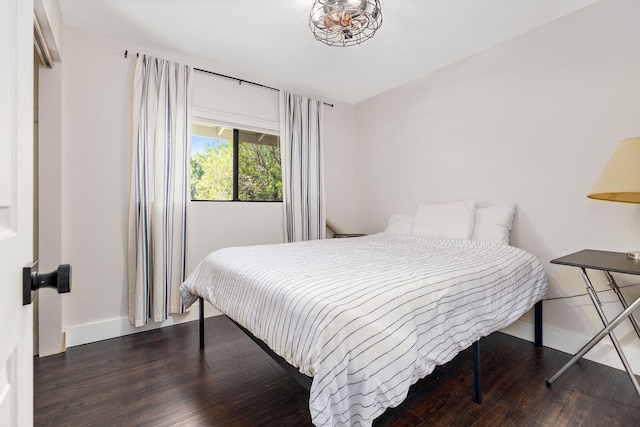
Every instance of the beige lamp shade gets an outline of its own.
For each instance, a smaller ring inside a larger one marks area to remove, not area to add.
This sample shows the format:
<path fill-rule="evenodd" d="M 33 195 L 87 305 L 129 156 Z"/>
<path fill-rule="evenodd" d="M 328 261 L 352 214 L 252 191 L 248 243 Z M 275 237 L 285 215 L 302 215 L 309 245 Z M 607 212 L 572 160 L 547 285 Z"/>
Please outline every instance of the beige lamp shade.
<path fill-rule="evenodd" d="M 610 201 L 633 203 L 640 203 L 640 137 L 636 137 L 623 140 L 602 172 L 588 196 L 589 198 Z"/>

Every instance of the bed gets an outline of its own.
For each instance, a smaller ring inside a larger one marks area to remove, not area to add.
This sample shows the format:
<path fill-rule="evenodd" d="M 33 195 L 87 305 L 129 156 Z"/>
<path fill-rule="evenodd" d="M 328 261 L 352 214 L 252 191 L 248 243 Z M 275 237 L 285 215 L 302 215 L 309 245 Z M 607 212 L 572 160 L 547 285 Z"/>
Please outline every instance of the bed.
<path fill-rule="evenodd" d="M 512 323 L 542 299 L 548 285 L 541 263 L 526 251 L 501 243 L 433 238 L 386 232 L 363 237 L 220 249 L 210 254 L 182 284 L 181 293 L 187 307 L 202 297 L 255 337 L 304 376 L 311 378 L 309 406 L 313 423 L 317 426 L 344 425 L 368 425 L 387 408 L 396 406 L 404 400 L 410 386 L 483 337 Z"/>

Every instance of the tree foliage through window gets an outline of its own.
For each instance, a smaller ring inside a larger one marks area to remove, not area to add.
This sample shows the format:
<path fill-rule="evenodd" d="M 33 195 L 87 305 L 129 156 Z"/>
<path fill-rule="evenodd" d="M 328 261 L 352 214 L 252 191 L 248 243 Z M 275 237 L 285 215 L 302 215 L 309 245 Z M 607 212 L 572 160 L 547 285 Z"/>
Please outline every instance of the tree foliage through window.
<path fill-rule="evenodd" d="M 259 201 L 272 200 L 282 201 L 282 186 L 280 152 L 279 147 L 250 143 L 241 142 L 239 148 L 239 181 L 238 188 L 240 200 L 246 200 Z"/>
<path fill-rule="evenodd" d="M 209 144 L 205 146 L 204 150 L 191 155 L 191 196 L 192 200 L 233 200 L 233 152 L 232 147 L 228 142 L 215 145 Z"/>
<path fill-rule="evenodd" d="M 218 126 L 194 126 L 191 161 L 191 192 L 192 200 L 234 200 L 234 144 L 238 143 L 237 176 L 237 200 L 246 201 L 282 201 L 282 184 L 279 142 L 276 136 L 246 131 L 234 131 Z"/>

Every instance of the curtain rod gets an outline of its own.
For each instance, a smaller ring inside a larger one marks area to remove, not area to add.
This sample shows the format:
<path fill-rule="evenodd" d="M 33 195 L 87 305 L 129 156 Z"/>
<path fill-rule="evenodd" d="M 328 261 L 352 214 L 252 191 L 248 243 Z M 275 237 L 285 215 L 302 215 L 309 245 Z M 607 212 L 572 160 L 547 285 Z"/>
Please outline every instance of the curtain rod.
<path fill-rule="evenodd" d="M 279 89 L 269 86 L 254 82 L 242 79 L 235 77 L 222 74 L 194 67 L 193 70 L 197 71 L 230 79 L 235 80 L 239 82 L 239 84 L 246 83 L 276 91 L 280 91 Z M 329 106 L 333 108 L 334 106 L 333 104 L 329 103 L 323 101 L 323 104 Z"/>
<path fill-rule="evenodd" d="M 193 70 L 213 75 L 238 81 L 239 84 L 246 83 L 257 86 L 269 89 L 276 91 L 279 91 L 279 89 L 269 86 L 235 77 L 222 74 L 194 67 Z M 323 104 L 329 106 L 333 108 L 335 104 L 328 103 L 323 101 Z M 128 56 L 128 50 L 125 50 L 124 56 L 125 60 Z M 138 57 L 140 53 L 136 53 L 136 57 Z"/>

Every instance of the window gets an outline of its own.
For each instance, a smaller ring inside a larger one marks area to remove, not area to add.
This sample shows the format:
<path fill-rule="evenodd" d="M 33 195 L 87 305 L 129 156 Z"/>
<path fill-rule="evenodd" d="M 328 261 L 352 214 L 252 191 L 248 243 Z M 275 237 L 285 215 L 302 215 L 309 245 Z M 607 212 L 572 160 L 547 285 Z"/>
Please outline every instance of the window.
<path fill-rule="evenodd" d="M 282 201 L 282 184 L 279 140 L 278 136 L 257 132 L 229 128 L 224 126 L 198 123 L 193 125 L 191 148 L 191 200 L 239 201 Z"/>

